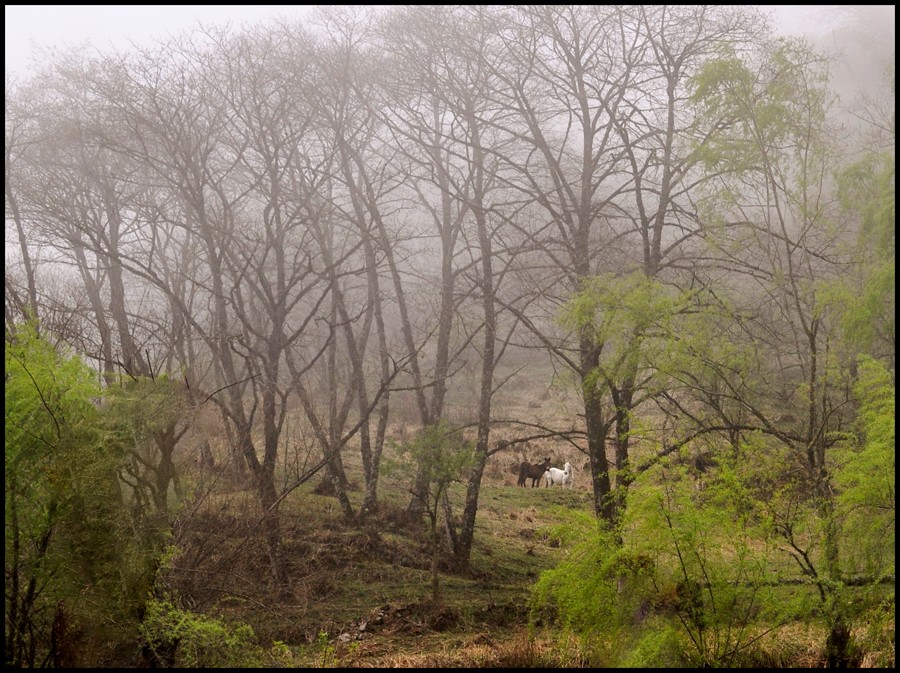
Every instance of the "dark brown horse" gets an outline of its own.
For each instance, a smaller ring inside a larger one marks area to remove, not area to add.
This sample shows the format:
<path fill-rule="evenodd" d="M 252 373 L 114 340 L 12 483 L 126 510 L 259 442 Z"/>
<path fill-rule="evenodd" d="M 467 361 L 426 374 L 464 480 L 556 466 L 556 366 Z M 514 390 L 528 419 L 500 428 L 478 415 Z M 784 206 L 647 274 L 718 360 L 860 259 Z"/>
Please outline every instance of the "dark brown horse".
<path fill-rule="evenodd" d="M 546 471 L 550 466 L 550 457 L 545 457 L 542 463 L 536 464 L 532 464 L 524 460 L 520 465 L 519 475 L 517 485 L 522 487 L 526 486 L 526 479 L 532 478 L 532 487 L 536 487 L 537 484 Z"/>

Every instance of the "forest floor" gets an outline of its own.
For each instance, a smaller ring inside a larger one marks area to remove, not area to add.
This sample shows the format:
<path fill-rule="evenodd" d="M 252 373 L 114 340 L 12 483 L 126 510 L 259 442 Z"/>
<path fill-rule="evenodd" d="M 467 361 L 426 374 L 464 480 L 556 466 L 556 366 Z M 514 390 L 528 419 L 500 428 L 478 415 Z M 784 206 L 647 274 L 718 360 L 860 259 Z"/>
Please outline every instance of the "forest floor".
<path fill-rule="evenodd" d="M 565 552 L 553 531 L 575 512 L 592 512 L 588 477 L 576 470 L 574 489 L 516 487 L 517 467 L 524 452 L 503 452 L 491 457 L 483 476 L 471 563 L 467 573 L 455 573 L 442 562 L 439 575 L 440 605 L 432 603 L 430 536 L 426 517 L 419 523 L 410 523 L 405 515 L 409 485 L 401 478 L 386 476 L 380 481 L 378 513 L 365 526 L 345 523 L 335 497 L 323 493 L 322 482 L 314 479 L 292 492 L 281 504 L 282 551 L 289 583 L 274 595 L 268 582 L 265 546 L 257 519 L 258 505 L 253 492 L 208 474 L 197 492 L 206 492 L 181 516 L 174 543 L 181 549 L 165 579 L 189 609 L 252 625 L 260 643 L 284 642 L 298 659 L 310 666 L 397 667 L 430 666 L 469 667 L 576 666 L 580 663 L 558 653 L 568 651 L 556 630 L 529 621 L 530 589 L 542 571 L 553 567 Z M 568 459 L 580 466 L 585 458 L 544 446 L 526 452 L 530 461 L 549 454 L 558 468 Z M 351 458 L 344 463 L 352 485 L 349 495 L 356 509 L 362 500 L 362 470 Z M 449 495 L 459 513 L 465 485 L 456 482 Z"/>
<path fill-rule="evenodd" d="M 557 531 L 575 518 L 593 511 L 586 457 L 566 442 L 542 441 L 492 454 L 483 474 L 470 569 L 457 574 L 444 562 L 439 567 L 440 604 L 432 602 L 431 545 L 427 516 L 412 524 L 405 513 L 410 497 L 411 475 L 385 468 L 379 483 L 379 511 L 362 525 L 345 521 L 336 497 L 325 492 L 320 475 L 292 491 L 279 505 L 285 583 L 273 591 L 256 494 L 243 479 L 228 479 L 212 470 L 198 474 L 191 503 L 178 519 L 173 542 L 178 549 L 158 588 L 179 597 L 180 607 L 230 622 L 250 624 L 261 647 L 282 643 L 289 649 L 289 667 L 542 667 L 557 668 L 590 666 L 581 648 L 555 624 L 531 610 L 532 590 L 541 573 L 556 566 L 568 552 Z M 804 624 L 781 629 L 757 645 L 771 667 L 821 667 L 824 663 L 825 630 Z M 569 460 L 575 468 L 573 489 L 516 486 L 520 460 L 537 462 L 546 455 L 557 468 Z M 363 478 L 359 452 L 348 448 L 343 461 L 351 485 L 348 495 L 356 512 L 361 504 Z M 282 465 L 283 488 L 304 471 L 297 456 L 296 463 Z M 465 486 L 455 482 L 449 493 L 456 513 L 461 512 Z M 393 428 L 396 442 L 412 434 Z M 389 464 L 397 445 L 387 446 L 385 458 Z"/>

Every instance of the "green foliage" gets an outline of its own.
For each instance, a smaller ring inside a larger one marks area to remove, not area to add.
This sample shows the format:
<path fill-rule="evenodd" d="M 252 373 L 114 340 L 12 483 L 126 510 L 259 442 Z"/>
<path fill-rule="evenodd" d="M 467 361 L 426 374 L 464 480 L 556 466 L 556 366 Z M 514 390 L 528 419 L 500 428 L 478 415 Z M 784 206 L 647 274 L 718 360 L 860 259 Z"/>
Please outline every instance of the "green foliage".
<path fill-rule="evenodd" d="M 167 599 L 159 600 L 153 599 L 147 603 L 145 615 L 141 628 L 141 634 L 150 650 L 161 663 L 175 667 L 202 668 L 221 667 L 241 668 L 262 666 L 265 660 L 265 653 L 255 642 L 255 636 L 252 628 L 245 624 L 229 625 L 219 620 L 180 609 Z M 283 654 L 283 647 L 272 651 Z"/>
<path fill-rule="evenodd" d="M 719 167 L 724 165 L 733 170 L 744 170 L 753 166 L 751 157 L 744 152 L 740 137 L 749 133 L 753 111 L 753 90 L 757 80 L 750 69 L 733 53 L 707 62 L 699 72 L 688 80 L 688 86 L 691 93 L 690 99 L 700 118 L 711 122 L 723 118 L 729 122 L 726 132 L 711 135 L 705 141 L 694 148 L 694 158 L 708 169 Z M 767 116 L 771 127 L 775 115 L 770 112 Z"/>
<path fill-rule="evenodd" d="M 554 568 L 543 573 L 533 588 L 531 599 L 532 619 L 555 618 L 566 633 L 576 634 L 581 640 L 581 650 L 591 654 L 593 665 L 604 667 L 670 666 L 681 667 L 689 663 L 682 653 L 684 649 L 669 616 L 656 613 L 656 562 L 651 556 L 638 550 L 641 545 L 620 546 L 616 535 L 587 513 L 571 512 L 568 522 L 553 529 L 552 536 L 568 547 L 566 559 Z"/>
<path fill-rule="evenodd" d="M 725 463 L 718 474 L 699 492 L 683 470 L 663 470 L 659 489 L 649 493 L 641 504 L 635 503 L 632 524 L 636 534 L 647 540 L 646 548 L 657 560 L 657 586 L 664 597 L 674 601 L 674 611 L 692 661 L 699 665 L 733 665 L 750 638 L 749 625 L 758 621 L 779 624 L 785 606 L 777 601 L 770 586 L 772 546 L 765 544 L 764 527 L 748 506 L 749 492 Z"/>
<path fill-rule="evenodd" d="M 317 660 L 318 667 L 323 668 L 339 668 L 344 667 L 344 660 L 353 657 L 360 645 L 359 641 L 352 641 L 347 645 L 346 650 L 343 654 L 339 653 L 338 648 L 329 638 L 329 634 L 325 631 L 320 631 L 317 635 L 315 647 L 318 651 Z"/>
<path fill-rule="evenodd" d="M 321 630 L 317 635 L 316 643 L 320 650 L 320 667 L 325 668 L 336 666 L 338 659 L 336 652 L 336 647 L 330 643 L 327 632 Z"/>
<path fill-rule="evenodd" d="M 716 397 L 715 410 L 736 417 L 742 402 L 729 395 L 720 395 L 724 390 L 744 391 L 752 381 L 754 372 L 758 369 L 756 345 L 734 328 L 740 317 L 728 301 L 726 290 L 720 288 L 714 296 L 702 292 L 692 295 L 684 310 L 677 315 L 672 326 L 673 335 L 664 349 L 654 356 L 652 363 L 665 376 L 659 383 L 668 392 L 684 391 L 696 398 Z"/>
<path fill-rule="evenodd" d="M 617 535 L 591 520 L 575 517 L 558 535 L 572 544 L 563 563 L 541 575 L 533 591 L 533 614 L 554 614 L 561 625 L 588 640 L 607 666 L 740 665 L 759 628 L 774 629 L 805 611 L 806 601 L 775 594 L 774 545 L 766 543 L 769 528 L 751 506 L 752 493 L 727 464 L 700 492 L 684 470 L 667 467 L 656 474 L 656 481 L 629 493 L 629 504 L 621 531 Z"/>
<path fill-rule="evenodd" d="M 895 173 L 893 152 L 871 153 L 847 168 L 839 176 L 839 196 L 845 216 L 859 221 L 860 229 L 856 249 L 857 268 L 856 273 L 845 276 L 828 287 L 827 299 L 839 307 L 844 338 L 850 346 L 866 353 L 884 355 L 893 353 L 895 326 Z"/>
<path fill-rule="evenodd" d="M 893 260 L 895 256 L 895 162 L 893 152 L 869 153 L 862 159 L 843 170 L 839 177 L 839 198 L 846 212 L 858 215 L 861 223 L 860 234 L 860 243 L 876 257 L 883 260 Z"/>
<path fill-rule="evenodd" d="M 442 419 L 440 422 L 424 429 L 417 437 L 400 447 L 400 454 L 407 464 L 413 464 L 422 470 L 426 481 L 431 487 L 431 495 L 436 498 L 448 484 L 460 480 L 464 469 L 474 464 L 475 458 L 473 445 L 462 438 L 461 432 Z"/>
<path fill-rule="evenodd" d="M 860 616 L 859 622 L 865 626 L 857 637 L 856 646 L 859 652 L 865 653 L 865 665 L 876 668 L 895 668 L 895 598 L 892 586 L 888 596 L 882 596 L 880 600 L 870 601 L 870 605 Z"/>
<path fill-rule="evenodd" d="M 582 289 L 564 306 L 561 316 L 562 325 L 575 329 L 587 328 L 597 344 L 608 345 L 618 352 L 623 346 L 631 344 L 633 337 L 666 332 L 671 318 L 678 306 L 677 299 L 668 287 L 638 271 L 623 276 L 606 274 L 584 279 Z"/>
<path fill-rule="evenodd" d="M 141 443 L 154 434 L 183 419 L 186 413 L 181 384 L 166 377 L 156 379 L 138 378 L 111 389 L 106 393 L 104 409 L 107 415 L 114 422 L 113 429 L 123 444 L 133 446 Z"/>
<path fill-rule="evenodd" d="M 65 357 L 49 342 L 39 337 L 33 325 L 23 325 L 18 329 L 14 341 L 6 343 L 6 427 L 6 469 L 46 469 L 46 464 L 68 449 L 67 441 L 90 434 L 97 422 L 97 410 L 94 404 L 100 393 L 88 367 L 78 357 Z"/>
<path fill-rule="evenodd" d="M 805 136 L 808 127 L 824 126 L 825 110 L 830 100 L 826 88 L 827 72 L 817 58 L 801 40 L 781 39 L 774 42 L 765 59 L 759 63 L 750 63 L 731 53 L 708 61 L 688 82 L 690 101 L 699 117 L 716 130 L 708 135 L 694 148 L 694 157 L 708 169 L 716 168 L 738 173 L 749 170 L 768 171 L 775 152 L 808 142 Z"/>
<path fill-rule="evenodd" d="M 173 461 L 175 446 L 189 416 L 182 385 L 165 377 L 155 379 L 138 378 L 107 390 L 104 401 L 104 418 L 108 432 L 121 446 L 128 447 L 120 471 L 124 498 L 150 541 L 160 543 L 156 530 L 166 526 L 171 517 L 170 508 L 181 501 L 182 493 L 178 472 Z"/>
<path fill-rule="evenodd" d="M 550 608 L 557 614 L 562 625 L 577 632 L 583 632 L 598 626 L 609 627 L 617 618 L 614 576 L 609 571 L 614 562 L 615 550 L 615 537 L 610 533 L 590 514 L 582 512 L 572 512 L 570 522 L 554 529 L 550 535 L 570 547 L 566 560 L 553 569 L 543 572 L 533 589 L 531 604 L 535 617 L 543 610 Z"/>
<path fill-rule="evenodd" d="M 446 421 L 442 420 L 437 424 L 424 428 L 416 438 L 400 447 L 401 462 L 393 465 L 385 463 L 383 469 L 395 472 L 402 468 L 409 475 L 415 474 L 415 470 L 409 469 L 410 464 L 416 467 L 426 486 L 423 504 L 429 516 L 432 542 L 432 602 L 436 608 L 440 601 L 438 570 L 439 545 L 438 540 L 438 507 L 450 484 L 462 479 L 464 470 L 475 464 L 476 458 L 473 444 L 464 439 L 461 431 L 452 427 Z"/>
<path fill-rule="evenodd" d="M 122 502 L 119 474 L 129 444 L 109 428 L 96 375 L 77 357 L 67 355 L 39 336 L 32 325 L 23 325 L 6 345 L 6 588 L 7 624 L 7 660 L 20 665 L 41 665 L 40 657 L 50 656 L 47 646 L 53 621 L 65 618 L 70 634 L 79 633 L 78 643 L 65 643 L 72 659 L 59 665 L 90 664 L 102 655 L 101 644 L 112 646 L 119 640 L 130 640 L 153 576 L 160 537 L 140 535 Z"/>
<path fill-rule="evenodd" d="M 438 423 L 425 428 L 413 439 L 399 446 L 396 459 L 385 458 L 381 467 L 384 473 L 409 478 L 418 470 L 427 486 L 426 500 L 423 504 L 429 509 L 430 513 L 435 514 L 438 500 L 449 484 L 462 480 L 465 470 L 475 464 L 476 458 L 473 444 L 463 438 L 461 431 L 452 427 L 448 422 L 442 420 Z"/>
<path fill-rule="evenodd" d="M 861 358 L 859 365 L 859 379 L 853 391 L 860 404 L 858 424 L 863 441 L 860 446 L 848 448 L 839 458 L 833 481 L 839 490 L 838 511 L 844 521 L 845 551 L 852 571 L 879 574 L 892 571 L 894 566 L 895 527 L 895 387 L 892 375 L 881 363 L 870 358 Z"/>
<path fill-rule="evenodd" d="M 693 150 L 693 159 L 708 171 L 715 171 L 722 177 L 702 187 L 707 199 L 701 199 L 701 211 L 717 213 L 715 217 L 742 223 L 751 218 L 753 226 L 782 236 L 800 226 L 815 228 L 804 234 L 804 238 L 829 228 L 834 232 L 825 182 L 838 159 L 826 113 L 835 100 L 827 88 L 828 76 L 826 61 L 801 40 L 782 39 L 773 42 L 758 60 L 732 55 L 710 60 L 689 80 L 690 102 L 699 118 L 710 131 L 698 137 Z M 738 227 L 735 232 L 718 227 L 709 243 L 736 254 L 758 243 L 752 228 Z M 780 289 L 782 282 L 795 282 L 796 268 L 788 276 L 774 277 L 774 287 Z"/>
<path fill-rule="evenodd" d="M 677 630 L 674 624 L 660 620 L 660 623 L 642 629 L 619 662 L 618 666 L 624 668 L 677 668 L 686 667 L 687 663 L 683 655 L 683 646 Z"/>
<path fill-rule="evenodd" d="M 624 276 L 607 274 L 585 279 L 581 290 L 565 304 L 560 314 L 560 321 L 563 326 L 585 334 L 602 348 L 600 365 L 584 382 L 585 386 L 601 387 L 632 379 L 642 367 L 665 351 L 671 337 L 674 318 L 686 304 L 690 295 L 686 293 L 676 293 L 662 283 L 638 271 Z"/>
<path fill-rule="evenodd" d="M 7 613 L 16 617 L 7 621 L 7 643 L 12 629 L 24 641 L 45 638 L 58 605 L 65 603 L 65 612 L 78 623 L 104 625 L 135 609 L 134 594 L 121 589 L 132 585 L 140 570 L 133 565 L 132 549 L 123 540 L 124 522 L 117 488 L 116 471 L 122 450 L 104 434 L 97 402 L 100 392 L 91 372 L 79 358 L 66 356 L 39 336 L 32 325 L 21 326 L 12 342 L 6 342 L 6 441 L 5 445 Z M 22 650 L 6 654 L 21 665 L 41 663 L 19 659 L 28 645 L 21 643 Z"/>

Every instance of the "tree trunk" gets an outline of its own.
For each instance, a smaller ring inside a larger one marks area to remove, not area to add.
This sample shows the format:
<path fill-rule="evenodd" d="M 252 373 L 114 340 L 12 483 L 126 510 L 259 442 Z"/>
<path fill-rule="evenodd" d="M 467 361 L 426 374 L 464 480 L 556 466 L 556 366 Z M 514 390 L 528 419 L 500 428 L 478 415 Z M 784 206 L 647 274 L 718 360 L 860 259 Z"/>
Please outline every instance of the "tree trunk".
<path fill-rule="evenodd" d="M 601 395 L 596 385 L 590 381 L 590 374 L 599 364 L 600 349 L 587 334 L 583 334 L 580 341 L 581 355 L 581 374 L 592 485 L 595 515 L 610 526 L 614 526 L 616 522 L 616 508 L 611 491 L 611 482 L 609 472 L 609 464 L 606 454 L 606 435 L 609 428 L 609 422 L 604 422 L 601 404 Z"/>

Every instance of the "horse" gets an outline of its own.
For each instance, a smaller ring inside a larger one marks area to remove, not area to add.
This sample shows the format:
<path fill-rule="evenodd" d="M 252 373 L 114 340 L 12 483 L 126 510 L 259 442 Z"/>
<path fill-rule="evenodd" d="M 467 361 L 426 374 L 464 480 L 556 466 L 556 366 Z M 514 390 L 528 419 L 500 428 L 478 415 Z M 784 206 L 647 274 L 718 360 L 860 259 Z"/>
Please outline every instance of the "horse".
<path fill-rule="evenodd" d="M 566 462 L 562 471 L 557 468 L 550 468 L 544 473 L 545 487 L 549 487 L 552 485 L 560 485 L 564 488 L 573 488 L 573 482 L 572 467 L 571 463 Z"/>
<path fill-rule="evenodd" d="M 520 464 L 519 475 L 517 485 L 522 487 L 526 487 L 526 479 L 532 478 L 532 487 L 535 487 L 550 465 L 550 457 L 545 457 L 542 463 L 534 464 L 524 461 Z"/>

